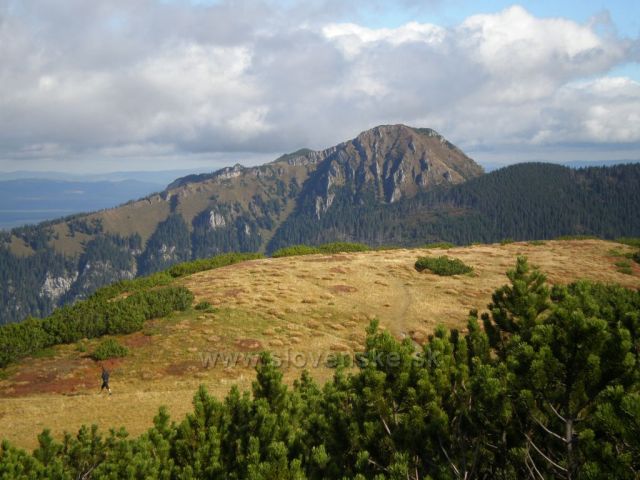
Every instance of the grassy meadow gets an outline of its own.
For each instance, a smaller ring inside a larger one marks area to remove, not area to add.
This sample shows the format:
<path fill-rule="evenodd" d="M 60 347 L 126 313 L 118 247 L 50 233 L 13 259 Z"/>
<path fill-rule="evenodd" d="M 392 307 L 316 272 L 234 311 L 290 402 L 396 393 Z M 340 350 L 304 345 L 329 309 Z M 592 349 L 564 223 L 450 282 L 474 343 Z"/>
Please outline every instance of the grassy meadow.
<path fill-rule="evenodd" d="M 266 349 L 281 357 L 286 381 L 296 379 L 305 365 L 317 380 L 327 379 L 333 372 L 323 362 L 333 353 L 353 353 L 361 348 L 367 324 L 374 318 L 397 338 L 409 337 L 422 344 L 438 324 L 464 329 L 469 309 L 485 310 L 494 289 L 508 282 L 504 273 L 514 266 L 517 255 L 526 255 L 531 263 L 540 267 L 551 283 L 568 283 L 582 278 L 640 288 L 640 265 L 634 262 L 623 272 L 617 264 L 622 256 L 635 250 L 629 246 L 596 239 L 535 242 L 522 242 L 449 248 L 395 249 L 343 254 L 322 254 L 254 260 L 177 279 L 175 283 L 189 288 L 196 296 L 193 309 L 146 323 L 143 331 L 116 337 L 130 351 L 126 357 L 101 362 L 111 370 L 112 397 L 99 393 L 101 364 L 90 357 L 100 338 L 50 348 L 0 371 L 0 435 L 20 447 L 34 448 L 39 431 L 50 427 L 57 438 L 66 430 L 75 431 L 81 424 L 98 424 L 101 429 L 124 427 L 134 436 L 148 429 L 160 405 L 165 405 L 176 420 L 192 409 L 191 400 L 198 385 L 205 384 L 211 393 L 223 397 L 233 384 L 247 390 L 253 380 L 253 355 Z M 444 255 L 459 259 L 474 269 L 468 274 L 441 277 L 425 271 L 419 272 L 413 267 L 418 257 Z M 222 356 L 212 365 L 217 353 L 238 364 L 225 366 Z"/>

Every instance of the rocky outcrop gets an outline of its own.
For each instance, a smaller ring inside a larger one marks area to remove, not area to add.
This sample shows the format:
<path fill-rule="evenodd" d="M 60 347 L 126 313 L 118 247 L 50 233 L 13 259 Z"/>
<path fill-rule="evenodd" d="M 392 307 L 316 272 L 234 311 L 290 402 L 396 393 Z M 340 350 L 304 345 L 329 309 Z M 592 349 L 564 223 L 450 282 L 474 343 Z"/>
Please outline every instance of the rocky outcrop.
<path fill-rule="evenodd" d="M 224 217 L 219 213 L 213 210 L 211 210 L 209 214 L 209 224 L 211 228 L 212 229 L 216 230 L 215 229 L 226 226 L 226 221 Z"/>
<path fill-rule="evenodd" d="M 45 280 L 40 290 L 39 295 L 41 297 L 45 297 L 54 303 L 57 303 L 60 298 L 67 294 L 78 277 L 78 273 L 77 271 L 70 274 L 59 276 L 53 276 L 49 271 L 46 275 Z"/>

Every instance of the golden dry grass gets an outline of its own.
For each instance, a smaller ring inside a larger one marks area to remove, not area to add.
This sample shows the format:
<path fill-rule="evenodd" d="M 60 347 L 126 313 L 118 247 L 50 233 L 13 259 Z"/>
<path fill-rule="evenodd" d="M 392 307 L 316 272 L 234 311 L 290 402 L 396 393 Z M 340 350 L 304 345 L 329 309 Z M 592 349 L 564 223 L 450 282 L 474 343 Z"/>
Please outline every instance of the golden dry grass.
<path fill-rule="evenodd" d="M 12 234 L 11 239 L 9 246 L 11 253 L 19 257 L 25 257 L 35 254 L 34 250 L 28 245 L 20 238 Z"/>
<path fill-rule="evenodd" d="M 298 377 L 304 359 L 309 368 L 333 352 L 352 352 L 362 347 L 365 329 L 372 318 L 379 318 L 382 327 L 399 337 L 408 335 L 421 344 L 437 324 L 464 329 L 468 309 L 484 310 L 494 289 L 506 283 L 505 271 L 514 266 L 517 255 L 525 255 L 545 272 L 552 283 L 567 283 L 581 278 L 618 283 L 631 288 L 640 288 L 640 269 L 634 264 L 634 275 L 627 275 L 617 272 L 612 249 L 627 253 L 629 247 L 597 240 L 581 241 L 551 241 L 539 246 L 521 243 L 464 247 L 447 250 L 405 249 L 334 255 L 316 255 L 252 261 L 187 277 L 178 281 L 194 292 L 197 302 L 205 300 L 215 306 L 212 312 L 191 311 L 147 323 L 144 331 L 118 338 L 131 350 L 130 356 L 112 363 L 113 397 L 99 396 L 100 368 L 74 345 L 58 347 L 37 358 L 27 359 L 7 369 L 0 383 L 0 433 L 18 445 L 33 448 L 39 431 L 48 426 L 59 436 L 64 429 L 74 431 L 82 424 L 96 423 L 104 428 L 124 426 L 134 435 L 146 430 L 160 405 L 166 405 L 176 419 L 191 409 L 191 398 L 198 385 L 203 383 L 216 395 L 223 396 L 233 384 L 250 389 L 254 368 L 243 360 L 266 348 L 284 360 L 285 380 L 290 381 Z M 474 274 L 449 277 L 417 272 L 413 267 L 417 257 L 429 254 L 455 256 L 474 268 Z M 207 352 L 226 352 L 244 355 L 235 369 L 218 364 L 205 369 L 202 361 Z M 331 376 L 331 370 L 321 367 L 309 369 L 320 382 Z M 84 346 L 90 353 L 98 341 L 85 341 Z"/>

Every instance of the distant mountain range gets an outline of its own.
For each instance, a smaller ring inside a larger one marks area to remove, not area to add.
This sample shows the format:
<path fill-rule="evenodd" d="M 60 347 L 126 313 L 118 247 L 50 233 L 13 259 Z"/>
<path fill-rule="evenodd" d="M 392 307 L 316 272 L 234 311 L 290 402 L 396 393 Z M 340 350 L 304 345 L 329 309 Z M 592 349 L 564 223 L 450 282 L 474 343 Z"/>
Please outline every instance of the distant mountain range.
<path fill-rule="evenodd" d="M 173 181 L 165 190 L 114 208 L 15 229 L 0 235 L 0 281 L 4 286 L 0 307 L 0 321 L 15 321 L 30 315 L 46 315 L 55 306 L 76 300 L 107 283 L 157 271 L 179 262 L 229 251 L 263 251 L 269 253 L 284 246 L 300 243 L 315 244 L 333 240 L 362 241 L 374 246 L 391 244 L 413 246 L 435 241 L 448 241 L 460 244 L 498 241 L 505 238 L 522 239 L 552 238 L 561 235 L 584 234 L 611 237 L 640 234 L 640 164 L 575 170 L 553 164 L 520 164 L 485 174 L 480 166 L 434 130 L 392 125 L 373 128 L 346 142 L 321 151 L 301 150 L 281 157 L 265 165 L 248 168 L 238 165 L 209 174 L 192 174 Z"/>
<path fill-rule="evenodd" d="M 194 173 L 194 169 L 178 169 L 176 170 L 148 171 L 128 171 L 97 173 L 89 173 L 79 174 L 66 172 L 48 171 L 22 171 L 0 172 L 0 181 L 19 180 L 32 179 L 77 182 L 109 182 L 132 181 L 159 185 L 163 188 L 176 178 Z M 206 171 L 205 168 L 200 171 Z"/>
<path fill-rule="evenodd" d="M 45 179 L 18 179 L 16 180 L 0 181 L 0 229 L 6 229 L 63 217 L 83 211 L 99 210 L 116 206 L 133 198 L 139 198 L 164 188 L 160 184 L 142 182 L 133 180 L 113 181 L 95 181 L 91 182 L 51 180 Z"/>

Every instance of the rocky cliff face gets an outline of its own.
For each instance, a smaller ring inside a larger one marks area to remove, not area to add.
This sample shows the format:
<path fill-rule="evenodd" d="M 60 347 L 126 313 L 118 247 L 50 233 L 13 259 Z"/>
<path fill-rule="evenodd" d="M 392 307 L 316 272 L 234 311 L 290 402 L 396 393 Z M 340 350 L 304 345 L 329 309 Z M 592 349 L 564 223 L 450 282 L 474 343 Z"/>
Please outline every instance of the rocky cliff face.
<path fill-rule="evenodd" d="M 320 153 L 324 157 L 317 170 L 312 176 L 315 212 L 317 219 L 332 206 L 337 188 L 346 188 L 352 192 L 354 198 L 360 198 L 365 190 L 372 191 L 376 201 L 384 203 L 393 203 L 403 198 L 410 198 L 420 191 L 444 184 L 457 184 L 482 174 L 482 168 L 434 130 L 426 129 L 415 129 L 402 125 L 378 126 L 362 133 L 356 138 Z"/>

